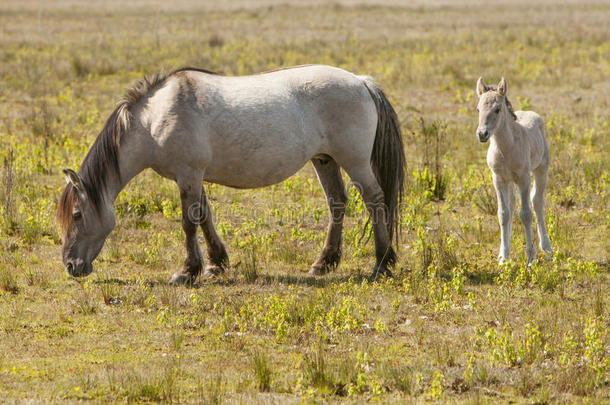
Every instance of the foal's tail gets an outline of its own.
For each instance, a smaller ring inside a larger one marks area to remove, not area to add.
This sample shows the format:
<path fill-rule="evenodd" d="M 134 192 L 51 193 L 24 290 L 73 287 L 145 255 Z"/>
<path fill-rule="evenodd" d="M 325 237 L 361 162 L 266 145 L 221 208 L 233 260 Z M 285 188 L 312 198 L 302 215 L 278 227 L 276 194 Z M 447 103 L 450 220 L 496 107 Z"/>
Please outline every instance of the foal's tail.
<path fill-rule="evenodd" d="M 371 156 L 371 166 L 384 195 L 384 199 L 387 209 L 387 224 L 390 241 L 395 234 L 398 238 L 399 216 L 399 208 L 403 197 L 405 169 L 406 163 L 401 132 L 397 115 L 383 91 L 370 77 L 361 77 L 377 108 L 378 120 L 375 139 Z"/>

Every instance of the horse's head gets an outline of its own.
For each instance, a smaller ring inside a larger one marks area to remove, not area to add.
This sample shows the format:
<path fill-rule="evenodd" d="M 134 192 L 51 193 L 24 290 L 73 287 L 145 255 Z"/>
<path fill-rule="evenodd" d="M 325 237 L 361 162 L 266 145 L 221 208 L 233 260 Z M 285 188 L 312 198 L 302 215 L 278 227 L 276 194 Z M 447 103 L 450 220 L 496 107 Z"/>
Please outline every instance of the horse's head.
<path fill-rule="evenodd" d="M 106 238 L 114 227 L 116 220 L 113 207 L 95 190 L 89 190 L 79 175 L 70 169 L 63 170 L 67 184 L 60 199 L 58 207 L 58 220 L 64 231 L 64 239 L 62 252 L 63 262 L 69 275 L 78 277 L 85 276 L 91 273 L 93 269 L 92 262 L 100 252 Z"/>
<path fill-rule="evenodd" d="M 505 108 L 509 108 L 506 96 L 507 92 L 507 84 L 503 76 L 497 86 L 486 86 L 481 76 L 477 81 L 476 92 L 479 99 L 477 107 L 479 114 L 479 123 L 476 133 L 480 142 L 487 142 L 500 122 Z"/>

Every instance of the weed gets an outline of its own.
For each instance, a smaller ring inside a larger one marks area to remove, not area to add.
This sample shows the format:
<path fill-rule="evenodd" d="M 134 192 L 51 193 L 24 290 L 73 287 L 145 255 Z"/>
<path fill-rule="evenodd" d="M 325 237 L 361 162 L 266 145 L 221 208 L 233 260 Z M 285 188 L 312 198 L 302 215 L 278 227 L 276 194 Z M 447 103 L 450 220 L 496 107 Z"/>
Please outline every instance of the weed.
<path fill-rule="evenodd" d="M 473 197 L 475 206 L 484 214 L 489 215 L 495 215 L 497 211 L 497 199 L 496 195 L 492 191 L 492 184 L 486 179 L 481 175 L 482 184 L 475 193 Z"/>
<path fill-rule="evenodd" d="M 392 390 L 397 390 L 405 394 L 410 395 L 415 394 L 415 376 L 413 371 L 408 367 L 398 365 L 398 364 L 387 363 L 382 366 L 379 373 L 385 384 L 389 385 Z"/>
<path fill-rule="evenodd" d="M 268 363 L 267 357 L 261 352 L 256 351 L 253 355 L 253 367 L 256 379 L 255 383 L 258 390 L 262 392 L 269 392 L 271 389 L 271 377 L 272 373 Z"/>
<path fill-rule="evenodd" d="M 20 289 L 15 275 L 13 270 L 7 267 L 2 266 L 0 269 L 0 289 L 6 292 L 14 294 L 18 293 Z"/>
<path fill-rule="evenodd" d="M 1 214 L 3 229 L 5 232 L 14 228 L 15 224 L 15 218 L 13 196 L 15 183 L 14 164 L 14 153 L 12 148 L 9 148 L 7 155 L 4 157 L 3 168 L 4 175 L 3 176 L 4 195 L 3 202 L 3 210 Z"/>
<path fill-rule="evenodd" d="M 100 291 L 104 304 L 109 305 L 115 305 L 121 302 L 119 291 L 113 280 L 109 279 L 105 277 L 98 280 L 99 291 Z"/>
<path fill-rule="evenodd" d="M 257 267 L 258 265 L 257 253 L 255 248 L 253 248 L 247 252 L 243 260 L 241 269 L 241 273 L 247 283 L 254 283 L 258 277 Z"/>
<path fill-rule="evenodd" d="M 303 358 L 303 364 L 302 368 L 303 376 L 303 382 L 306 387 L 311 387 L 323 393 L 332 393 L 335 388 L 335 384 L 334 379 L 329 370 L 322 343 L 318 343 L 315 350 L 310 353 L 307 353 Z"/>
<path fill-rule="evenodd" d="M 422 166 L 422 170 L 414 172 L 413 175 L 417 185 L 426 198 L 437 201 L 445 199 L 448 185 L 448 178 L 443 171 L 443 157 L 446 152 L 446 138 L 447 122 L 436 121 L 429 125 L 427 125 L 423 116 L 419 115 L 417 118 L 420 126 L 419 132 L 416 136 L 421 138 L 423 157 Z"/>
<path fill-rule="evenodd" d="M 213 375 L 209 376 L 203 385 L 200 381 L 198 389 L 199 402 L 212 405 L 219 405 L 223 402 L 225 385 L 225 377 L 220 373 Z"/>
<path fill-rule="evenodd" d="M 174 329 L 171 334 L 171 348 L 176 351 L 178 351 L 181 349 L 184 339 L 184 331 L 176 329 Z"/>
<path fill-rule="evenodd" d="M 430 394 L 431 398 L 435 399 L 435 400 L 439 399 L 442 394 L 444 390 L 443 384 L 445 379 L 443 373 L 439 370 L 435 370 L 433 377 L 431 381 L 431 387 Z"/>

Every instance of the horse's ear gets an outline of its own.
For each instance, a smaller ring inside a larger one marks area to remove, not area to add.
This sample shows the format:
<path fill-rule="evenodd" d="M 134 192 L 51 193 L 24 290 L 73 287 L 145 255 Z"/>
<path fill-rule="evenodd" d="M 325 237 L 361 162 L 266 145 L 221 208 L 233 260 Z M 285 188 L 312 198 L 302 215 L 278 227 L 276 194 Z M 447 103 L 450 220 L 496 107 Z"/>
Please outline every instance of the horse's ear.
<path fill-rule="evenodd" d="M 71 184 L 79 192 L 83 190 L 82 182 L 80 178 L 77 173 L 70 169 L 64 169 L 63 172 L 65 176 L 66 183 Z"/>
<path fill-rule="evenodd" d="M 507 92 L 507 85 L 506 81 L 504 77 L 502 77 L 498 85 L 498 93 L 502 96 L 506 96 Z"/>
<path fill-rule="evenodd" d="M 488 88 L 485 84 L 482 77 L 479 77 L 477 81 L 476 88 L 476 92 L 478 97 L 479 97 L 488 90 Z"/>

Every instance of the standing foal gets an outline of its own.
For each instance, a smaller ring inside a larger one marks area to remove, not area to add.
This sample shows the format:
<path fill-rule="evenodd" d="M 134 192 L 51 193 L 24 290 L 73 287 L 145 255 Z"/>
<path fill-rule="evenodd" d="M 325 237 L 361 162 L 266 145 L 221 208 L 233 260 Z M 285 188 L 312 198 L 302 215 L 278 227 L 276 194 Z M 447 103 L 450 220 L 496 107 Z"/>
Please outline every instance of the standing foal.
<path fill-rule="evenodd" d="M 537 255 L 532 236 L 532 213 L 529 200 L 531 177 L 530 172 L 534 173 L 535 185 L 531 197 L 536 215 L 538 235 L 541 249 L 552 256 L 553 252 L 544 222 L 544 193 L 547 182 L 547 175 L 550 161 L 549 150 L 546 140 L 543 120 L 537 113 L 530 111 L 514 111 L 507 97 L 507 83 L 503 77 L 497 86 L 486 86 L 480 77 L 475 88 L 479 99 L 477 109 L 479 113 L 479 121 L 477 135 L 480 142 L 484 143 L 491 139 L 487 155 L 487 163 L 492 172 L 493 184 L 497 194 L 498 204 L 498 217 L 501 228 L 501 244 L 498 258 L 500 265 L 509 258 L 511 241 L 512 219 L 516 201 L 513 183 L 517 186 L 521 200 L 520 218 L 525 228 L 527 261 L 529 265 Z"/>

